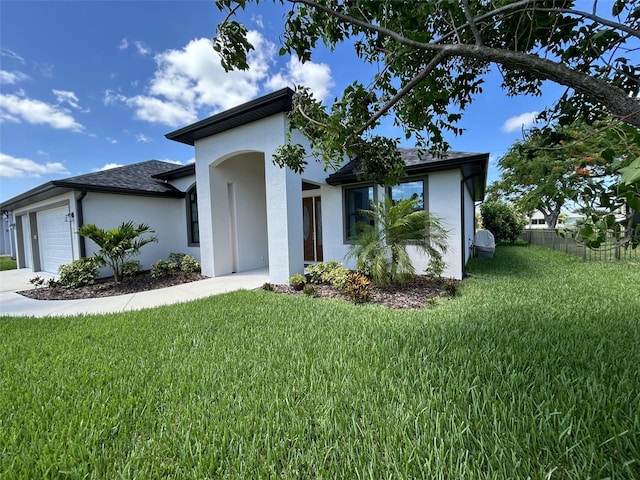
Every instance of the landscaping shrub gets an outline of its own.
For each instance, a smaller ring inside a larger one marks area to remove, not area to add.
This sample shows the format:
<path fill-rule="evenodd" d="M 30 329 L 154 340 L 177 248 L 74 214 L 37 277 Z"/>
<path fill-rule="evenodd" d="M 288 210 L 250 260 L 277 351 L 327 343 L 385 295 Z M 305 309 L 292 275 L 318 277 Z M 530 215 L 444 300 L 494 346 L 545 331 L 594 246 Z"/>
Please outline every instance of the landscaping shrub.
<path fill-rule="evenodd" d="M 447 232 L 440 219 L 418 206 L 419 198 L 404 199 L 394 203 L 388 197 L 373 205 L 371 210 L 360 210 L 370 221 L 357 224 L 358 235 L 353 239 L 347 258 L 354 258 L 356 262 L 356 271 L 368 275 L 377 285 L 402 284 L 414 278 L 415 270 L 406 246 L 410 245 L 422 253 L 434 258 L 441 258 L 447 249 Z"/>
<path fill-rule="evenodd" d="M 175 252 L 171 252 L 168 257 L 168 261 L 176 263 L 179 267 L 181 267 L 184 257 L 188 255 L 184 253 Z"/>
<path fill-rule="evenodd" d="M 42 287 L 45 281 L 44 278 L 43 278 L 39 276 L 36 276 L 28 280 L 28 283 L 32 284 L 36 289 Z"/>
<path fill-rule="evenodd" d="M 99 246 L 100 250 L 94 254 L 94 259 L 102 265 L 106 265 L 112 269 L 115 283 L 122 281 L 124 265 L 128 262 L 130 258 L 140 253 L 141 248 L 149 243 L 159 241 L 155 235 L 151 235 L 147 237 L 142 236 L 148 234 L 153 234 L 154 232 L 148 225 L 143 223 L 136 225 L 130 221 L 124 222 L 118 227 L 110 229 L 102 229 L 93 224 L 86 224 L 79 228 L 78 234 L 89 238 Z"/>
<path fill-rule="evenodd" d="M 193 256 L 189 255 L 183 255 L 179 264 L 182 272 L 185 278 L 189 278 L 193 274 L 200 271 L 201 267 L 199 263 Z"/>
<path fill-rule="evenodd" d="M 86 258 L 73 261 L 71 263 L 59 266 L 58 271 L 60 275 L 58 280 L 60 284 L 67 288 L 77 288 L 88 285 L 94 284 L 98 276 L 98 264 L 93 258 Z"/>
<path fill-rule="evenodd" d="M 152 278 L 160 278 L 170 276 L 175 274 L 178 270 L 178 264 L 172 261 L 166 260 L 158 260 L 152 264 L 150 275 L 151 274 Z"/>
<path fill-rule="evenodd" d="M 349 270 L 343 266 L 340 262 L 333 260 L 326 262 L 322 262 L 311 265 L 306 268 L 310 278 L 310 283 L 331 285 L 340 290 L 344 290 Z"/>
<path fill-rule="evenodd" d="M 303 275 L 298 273 L 289 277 L 288 281 L 290 285 L 294 288 L 294 290 L 298 291 L 302 290 L 306 282 L 306 277 Z"/>
<path fill-rule="evenodd" d="M 458 287 L 458 282 L 453 278 L 449 278 L 444 281 L 444 288 L 448 295 L 452 297 L 456 294 Z"/>
<path fill-rule="evenodd" d="M 123 275 L 126 276 L 132 276 L 141 271 L 141 265 L 140 261 L 136 260 L 131 260 L 126 262 L 123 266 Z"/>
<path fill-rule="evenodd" d="M 497 240 L 505 241 L 510 243 L 514 243 L 518 236 L 522 233 L 523 229 L 526 224 L 526 220 L 522 217 L 509 205 L 496 201 L 482 203 L 481 208 L 482 221 L 483 227 L 491 232 Z"/>
<path fill-rule="evenodd" d="M 310 284 L 306 284 L 303 289 L 303 292 L 305 295 L 314 297 L 317 295 L 317 291 L 316 287 Z"/>
<path fill-rule="evenodd" d="M 428 266 L 425 271 L 430 276 L 437 278 L 441 277 L 443 272 L 446 267 L 446 264 L 442 258 L 443 257 L 431 257 Z"/>
<path fill-rule="evenodd" d="M 349 298 L 355 303 L 365 303 L 370 299 L 371 291 L 371 281 L 366 276 L 356 273 L 350 273 L 347 278 L 345 286 L 345 291 Z"/>

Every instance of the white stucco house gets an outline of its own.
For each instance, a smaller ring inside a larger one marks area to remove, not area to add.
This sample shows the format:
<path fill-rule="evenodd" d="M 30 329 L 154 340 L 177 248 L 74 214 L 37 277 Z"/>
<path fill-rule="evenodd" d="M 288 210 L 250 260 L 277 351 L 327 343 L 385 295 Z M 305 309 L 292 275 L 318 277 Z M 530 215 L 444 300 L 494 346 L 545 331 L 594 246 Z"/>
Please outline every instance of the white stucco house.
<path fill-rule="evenodd" d="M 200 253 L 204 275 L 216 276 L 258 268 L 268 268 L 271 282 L 285 283 L 290 275 L 303 271 L 304 263 L 332 259 L 343 261 L 361 208 L 367 208 L 370 202 L 390 193 L 394 199 L 417 194 L 423 198 L 424 207 L 442 219 L 449 230 L 450 249 L 445 258 L 447 265 L 444 275 L 460 278 L 471 253 L 471 244 L 474 234 L 474 203 L 484 198 L 489 154 L 451 152 L 444 158 L 419 157 L 416 150 L 402 150 L 407 176 L 399 186 L 390 188 L 359 181 L 357 174 L 357 161 L 348 162 L 337 172 L 328 174 L 318 162 L 310 162 L 302 176 L 274 165 L 271 159 L 276 148 L 286 142 L 288 130 L 287 114 L 290 109 L 293 91 L 286 88 L 167 134 L 168 139 L 194 146 L 200 234 Z M 417 272 L 426 269 L 428 259 L 414 253 L 413 258 Z M 308 140 L 299 132 L 293 131 L 291 141 L 308 147 Z"/>
<path fill-rule="evenodd" d="M 449 232 L 449 250 L 444 258 L 447 265 L 444 275 L 461 279 L 468 260 L 475 231 L 475 203 L 484 198 L 489 153 L 450 152 L 443 158 L 421 157 L 416 149 L 401 149 L 408 176 L 398 185 L 390 188 L 361 181 L 357 176 L 358 160 L 346 161 L 338 172 L 327 173 L 319 163 L 311 161 L 302 175 L 272 163 L 273 152 L 287 141 L 288 125 L 287 115 L 291 108 L 293 91 L 285 88 L 167 134 L 168 139 L 193 146 L 195 150 L 195 164 L 184 167 L 153 161 L 49 183 L 1 204 L 0 208 L 15 219 L 15 235 L 19 266 L 48 271 L 58 264 L 92 254 L 91 249 L 75 233 L 80 223 L 93 223 L 103 227 L 113 227 L 127 220 L 149 223 L 157 232 L 161 242 L 145 246 L 142 261 L 144 267 L 173 251 L 190 253 L 200 260 L 203 274 L 211 277 L 258 269 L 268 269 L 271 283 L 285 283 L 291 274 L 303 272 L 305 264 L 332 259 L 344 262 L 355 224 L 362 219 L 358 211 L 387 194 L 396 199 L 416 195 L 422 198 L 423 207 L 442 219 Z M 429 259 L 413 251 L 412 256 L 417 271 L 424 271 Z M 293 130 L 291 141 L 308 146 L 308 140 L 299 132 Z M 142 184 L 135 187 L 129 184 L 136 175 Z"/>
<path fill-rule="evenodd" d="M 113 228 L 125 221 L 149 224 L 155 231 L 161 242 L 148 244 L 135 259 L 140 260 L 143 268 L 149 268 L 156 259 L 164 259 L 172 252 L 188 253 L 199 259 L 199 248 L 192 241 L 188 226 L 189 198 L 195 194 L 195 166 L 179 167 L 171 163 L 151 160 L 126 166 L 48 182 L 0 204 L 3 216 L 9 218 L 13 237 L 14 252 L 19 268 L 27 268 L 37 272 L 57 273 L 59 266 L 80 258 L 92 256 L 98 248 L 92 241 L 78 235 L 77 230 L 81 225 L 92 223 L 102 228 Z"/>

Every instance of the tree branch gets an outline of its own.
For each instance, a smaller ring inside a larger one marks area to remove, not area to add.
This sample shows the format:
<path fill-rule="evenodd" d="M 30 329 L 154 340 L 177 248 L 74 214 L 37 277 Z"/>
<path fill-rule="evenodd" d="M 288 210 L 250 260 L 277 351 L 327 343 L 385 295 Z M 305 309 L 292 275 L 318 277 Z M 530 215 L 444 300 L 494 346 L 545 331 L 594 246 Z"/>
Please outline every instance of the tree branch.
<path fill-rule="evenodd" d="M 481 38 L 480 33 L 473 17 L 472 13 L 470 9 L 468 0 L 462 0 L 463 9 L 467 22 L 470 27 L 476 42 L 477 46 L 484 46 Z"/>
<path fill-rule="evenodd" d="M 306 114 L 305 113 L 302 108 L 300 104 L 299 106 L 298 104 L 297 109 L 299 112 L 306 120 L 315 125 L 323 128 L 327 128 L 327 125 L 317 121 L 310 117 Z"/>
<path fill-rule="evenodd" d="M 570 9 L 560 8 L 539 8 L 538 11 L 547 12 L 557 12 L 580 16 L 609 27 L 623 31 L 640 39 L 640 31 L 631 27 L 618 22 L 614 22 L 599 16 L 587 12 Z"/>
<path fill-rule="evenodd" d="M 360 135 L 380 118 L 410 91 L 432 72 L 435 67 L 445 59 L 447 55 L 443 52 L 439 52 L 427 65 L 423 70 L 419 73 L 404 87 L 364 124 L 358 131 L 354 133 L 356 137 Z"/>
<path fill-rule="evenodd" d="M 546 79 L 570 87 L 603 105 L 616 117 L 625 119 L 629 123 L 640 128 L 640 100 L 628 97 L 624 91 L 599 79 L 583 73 L 559 63 L 533 55 L 519 52 L 474 45 L 456 44 L 441 45 L 416 41 L 405 37 L 390 29 L 369 23 L 342 13 L 320 4 L 313 0 L 288 0 L 293 3 L 301 3 L 325 13 L 343 22 L 358 26 L 366 30 L 373 31 L 386 36 L 405 46 L 435 53 L 444 52 L 446 56 L 453 57 L 472 58 L 523 69 L 532 72 L 542 79 Z"/>

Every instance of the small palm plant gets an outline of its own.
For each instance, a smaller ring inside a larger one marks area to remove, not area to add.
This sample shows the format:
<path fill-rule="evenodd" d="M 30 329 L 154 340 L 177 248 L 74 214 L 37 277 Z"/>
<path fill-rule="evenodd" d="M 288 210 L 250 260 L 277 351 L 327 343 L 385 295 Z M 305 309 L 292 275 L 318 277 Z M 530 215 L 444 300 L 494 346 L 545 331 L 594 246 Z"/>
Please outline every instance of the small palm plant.
<path fill-rule="evenodd" d="M 415 198 L 404 199 L 396 202 L 387 198 L 373 205 L 371 210 L 359 211 L 374 221 L 370 223 L 361 223 L 357 225 L 358 234 L 350 248 L 347 258 L 356 258 L 356 270 L 367 275 L 378 285 L 404 283 L 415 275 L 415 270 L 406 247 L 412 246 L 422 253 L 429 255 L 433 259 L 442 259 L 442 255 L 447 249 L 447 232 L 440 219 L 417 206 L 419 200 Z"/>
<path fill-rule="evenodd" d="M 78 234 L 89 238 L 95 242 L 101 249 L 93 255 L 100 265 L 106 265 L 112 269 L 115 283 L 119 283 L 123 279 L 125 265 L 130 258 L 138 254 L 143 246 L 149 243 L 159 241 L 155 235 L 142 238 L 142 235 L 155 233 L 148 225 L 143 223 L 136 225 L 130 221 L 128 222 L 123 222 L 119 227 L 111 229 L 102 229 L 93 224 L 88 224 L 83 226 L 78 230 Z"/>

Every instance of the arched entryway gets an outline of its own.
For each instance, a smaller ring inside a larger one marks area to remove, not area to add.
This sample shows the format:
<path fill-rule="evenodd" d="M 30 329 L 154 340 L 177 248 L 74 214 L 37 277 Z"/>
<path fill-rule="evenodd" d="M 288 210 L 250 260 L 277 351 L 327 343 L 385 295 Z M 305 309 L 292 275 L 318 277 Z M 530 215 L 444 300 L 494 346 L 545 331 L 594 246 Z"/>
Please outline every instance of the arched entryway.
<path fill-rule="evenodd" d="M 265 156 L 263 152 L 246 151 L 233 153 L 212 163 L 209 170 L 210 178 L 214 276 L 269 267 L 265 172 Z"/>

